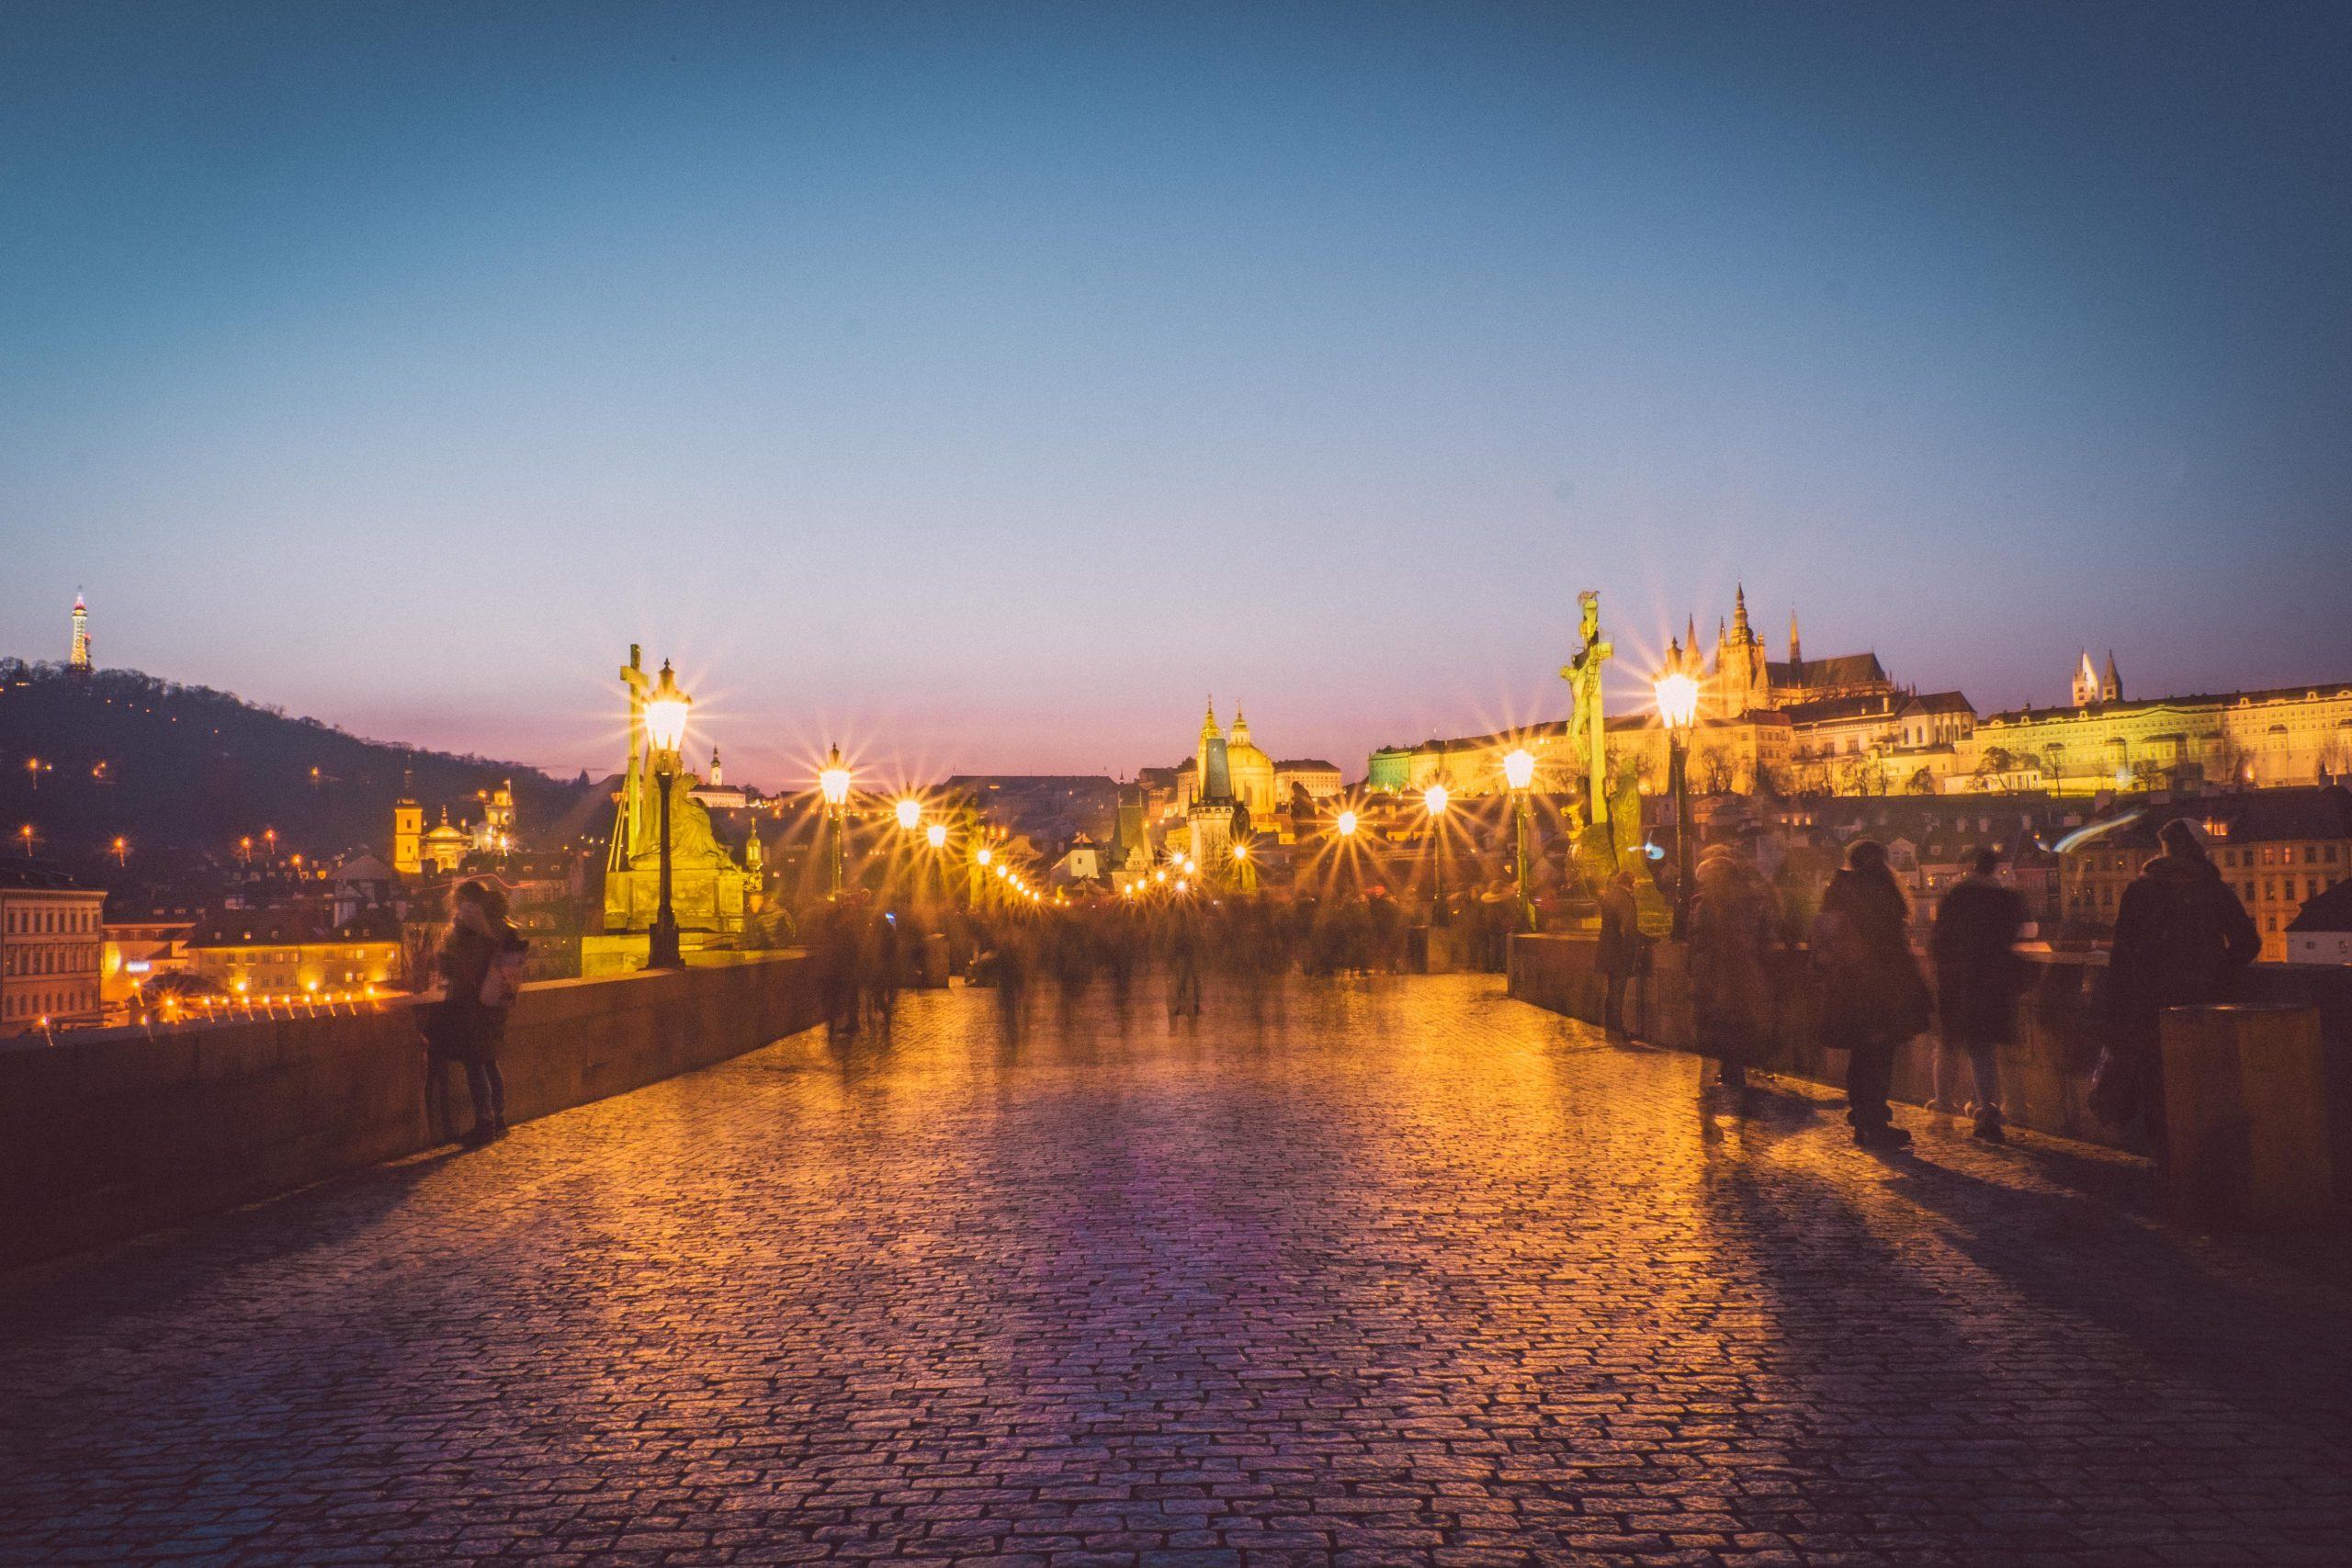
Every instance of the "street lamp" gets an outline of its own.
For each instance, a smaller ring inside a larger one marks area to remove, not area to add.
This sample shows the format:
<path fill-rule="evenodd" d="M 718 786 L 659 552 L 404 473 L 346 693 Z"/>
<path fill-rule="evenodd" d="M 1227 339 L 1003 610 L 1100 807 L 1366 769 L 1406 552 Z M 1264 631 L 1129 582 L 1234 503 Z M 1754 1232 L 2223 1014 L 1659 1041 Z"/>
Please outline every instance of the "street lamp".
<path fill-rule="evenodd" d="M 831 863 L 831 888 L 832 897 L 839 899 L 843 886 L 845 807 L 852 782 L 850 771 L 844 763 L 836 745 L 830 746 L 826 764 L 820 773 L 820 786 L 832 826 L 832 842 Z"/>
<path fill-rule="evenodd" d="M 1522 748 L 1510 751 L 1502 761 L 1513 799 L 1516 885 L 1521 919 L 1530 932 L 1538 928 L 1529 888 L 1529 792 L 1533 780 L 1536 761 L 1531 752 Z"/>
<path fill-rule="evenodd" d="M 644 705 L 644 717 L 660 797 L 658 908 L 650 935 L 648 967 L 672 969 L 684 967 L 673 903 L 672 791 L 681 766 L 680 751 L 684 739 L 691 700 L 676 684 L 670 662 L 664 660 L 656 686 Z"/>
<path fill-rule="evenodd" d="M 912 831 L 921 825 L 922 805 L 919 799 L 910 796 L 901 798 L 895 804 L 895 813 L 898 824 L 902 830 Z"/>
<path fill-rule="evenodd" d="M 1254 893 L 1258 890 L 1255 873 L 1248 844 L 1237 841 L 1231 847 L 1231 857 L 1234 863 L 1238 890 L 1244 893 Z"/>
<path fill-rule="evenodd" d="M 1445 786 L 1440 783 L 1430 784 L 1423 794 L 1423 802 L 1429 820 L 1432 857 L 1434 898 L 1431 922 L 1432 926 L 1448 926 L 1451 922 L 1445 898 L 1443 877 L 1442 840 L 1443 817 L 1448 808 L 1450 795 Z"/>
<path fill-rule="evenodd" d="M 1669 784 L 1675 799 L 1677 876 L 1670 937 L 1679 942 L 1687 938 L 1691 879 L 1690 839 L 1692 831 L 1687 774 L 1688 740 L 1695 719 L 1699 698 L 1698 682 L 1676 667 L 1653 682 L 1657 709 L 1669 739 Z"/>

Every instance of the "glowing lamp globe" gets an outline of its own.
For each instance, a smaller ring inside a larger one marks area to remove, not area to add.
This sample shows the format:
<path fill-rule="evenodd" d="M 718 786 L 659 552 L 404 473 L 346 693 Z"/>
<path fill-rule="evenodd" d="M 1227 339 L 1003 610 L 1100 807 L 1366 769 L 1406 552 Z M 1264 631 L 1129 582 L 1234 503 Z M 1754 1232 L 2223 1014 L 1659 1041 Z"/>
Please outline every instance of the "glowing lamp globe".
<path fill-rule="evenodd" d="M 1358 829 L 1358 816 L 1353 810 L 1342 810 L 1338 816 L 1335 821 L 1336 829 L 1342 838 L 1351 838 Z"/>
<path fill-rule="evenodd" d="M 929 825 L 925 830 L 926 840 L 931 848 L 935 851 L 944 848 L 947 839 L 948 833 L 946 826 L 943 823 L 934 822 Z"/>
<path fill-rule="evenodd" d="M 1655 701 L 1662 722 L 1670 731 L 1688 730 L 1694 723 L 1699 697 L 1698 682 L 1689 674 L 1677 671 L 1658 677 L 1654 683 Z"/>
<path fill-rule="evenodd" d="M 644 705 L 644 716 L 649 739 L 656 751 L 673 752 L 681 748 L 684 737 L 691 700 L 677 685 L 671 665 L 665 660 L 657 684 Z"/>
<path fill-rule="evenodd" d="M 850 790 L 851 775 L 836 746 L 830 747 L 826 762 L 818 778 L 823 798 L 829 807 L 839 808 L 845 803 Z"/>
<path fill-rule="evenodd" d="M 1442 784 L 1434 784 L 1428 787 L 1423 795 L 1423 801 L 1427 813 L 1433 818 L 1446 812 L 1450 799 L 1450 794 Z"/>
<path fill-rule="evenodd" d="M 1236 843 L 1231 848 L 1232 858 L 1237 862 L 1246 862 L 1249 857 L 1248 848 L 1245 844 Z"/>
<path fill-rule="evenodd" d="M 1517 749 L 1509 753 L 1503 760 L 1503 765 L 1509 785 L 1512 790 L 1525 790 L 1532 784 L 1536 762 L 1532 753 L 1523 749 Z"/>
<path fill-rule="evenodd" d="M 921 824 L 922 807 L 920 801 L 911 797 L 899 799 L 895 806 L 895 813 L 899 826 L 904 830 L 912 831 Z"/>
<path fill-rule="evenodd" d="M 978 864 L 984 867 L 989 865 L 993 860 L 992 852 L 988 847 L 982 846 L 977 851 L 976 858 Z"/>

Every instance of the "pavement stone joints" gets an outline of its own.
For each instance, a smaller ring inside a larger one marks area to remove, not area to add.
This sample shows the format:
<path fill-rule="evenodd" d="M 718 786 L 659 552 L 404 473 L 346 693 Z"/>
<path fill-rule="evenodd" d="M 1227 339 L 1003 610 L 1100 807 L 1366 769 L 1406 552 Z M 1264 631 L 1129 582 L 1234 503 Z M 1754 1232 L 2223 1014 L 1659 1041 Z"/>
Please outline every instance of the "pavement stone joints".
<path fill-rule="evenodd" d="M 1194 1564 L 2183 1564 L 2352 1562 L 2352 1289 L 2342 1233 L 2283 1243 L 2199 1239 L 2148 1213 L 2143 1167 L 2040 1139 L 1991 1149 L 1914 1112 L 1915 1156 L 1864 1155 L 1818 1091 L 1776 1083 L 1744 1114 L 1702 1099 L 1694 1058 L 1627 1047 L 1505 997 L 1487 976 L 1295 983 L 1266 997 L 1216 996 L 1199 1021 L 1041 998 L 1016 1040 L 981 992 L 910 994 L 889 1041 L 801 1035 L 715 1068 L 526 1125 L 484 1151 L 435 1154 L 153 1236 L 0 1276 L 0 1563 L 710 1565 L 824 1562 L 1181 1568 Z"/>

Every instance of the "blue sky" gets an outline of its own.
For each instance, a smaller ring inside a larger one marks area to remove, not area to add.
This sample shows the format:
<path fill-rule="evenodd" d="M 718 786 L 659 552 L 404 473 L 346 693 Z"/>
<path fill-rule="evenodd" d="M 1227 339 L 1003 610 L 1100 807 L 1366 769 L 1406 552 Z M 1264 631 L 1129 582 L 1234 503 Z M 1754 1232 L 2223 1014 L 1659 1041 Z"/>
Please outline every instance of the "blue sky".
<path fill-rule="evenodd" d="M 738 771 L 779 784 L 835 738 L 883 772 L 1128 770 L 1185 754 L 1205 694 L 1244 702 L 1261 743 L 1359 769 L 1369 747 L 1561 712 L 1577 589 L 1598 587 L 1629 671 L 1692 611 L 1711 628 L 1737 580 L 1776 640 L 1798 606 L 1812 653 L 1875 648 L 1898 677 L 1997 706 L 2059 699 L 2077 647 L 2113 648 L 2135 694 L 2347 678 L 2352 385 L 2347 14 L 2340 6 L 12 6 L 0 27 L 0 650 L 58 658 L 74 590 L 90 593 L 101 660 L 224 687 L 369 733 L 571 767 L 611 763 L 617 663 L 630 639 L 676 660 Z"/>

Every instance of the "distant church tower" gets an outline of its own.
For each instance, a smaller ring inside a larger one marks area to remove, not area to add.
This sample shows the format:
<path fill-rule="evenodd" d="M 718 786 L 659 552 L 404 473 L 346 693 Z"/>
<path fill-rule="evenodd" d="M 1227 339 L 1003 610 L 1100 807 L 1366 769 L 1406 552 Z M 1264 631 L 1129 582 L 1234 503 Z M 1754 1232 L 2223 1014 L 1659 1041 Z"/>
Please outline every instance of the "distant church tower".
<path fill-rule="evenodd" d="M 2109 653 L 2104 676 L 2097 672 L 2086 649 L 2082 652 L 2072 687 L 2073 706 L 2086 707 L 2098 704 L 2121 701 L 2120 681 L 2112 651 Z"/>
<path fill-rule="evenodd" d="M 721 786 L 723 782 L 722 764 L 718 749 L 715 744 L 711 750 L 707 782 L 709 787 L 716 789 Z"/>
<path fill-rule="evenodd" d="M 404 772 L 402 792 L 393 807 L 393 868 L 397 874 L 407 876 L 420 875 L 422 872 L 423 808 L 413 794 L 413 775 Z"/>
<path fill-rule="evenodd" d="M 69 669 L 73 673 L 85 675 L 93 671 L 92 644 L 88 627 L 88 614 L 85 599 L 78 592 L 72 612 L 72 638 Z"/>

